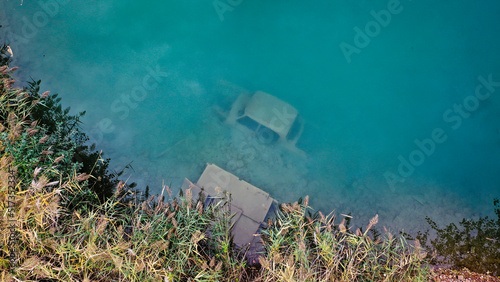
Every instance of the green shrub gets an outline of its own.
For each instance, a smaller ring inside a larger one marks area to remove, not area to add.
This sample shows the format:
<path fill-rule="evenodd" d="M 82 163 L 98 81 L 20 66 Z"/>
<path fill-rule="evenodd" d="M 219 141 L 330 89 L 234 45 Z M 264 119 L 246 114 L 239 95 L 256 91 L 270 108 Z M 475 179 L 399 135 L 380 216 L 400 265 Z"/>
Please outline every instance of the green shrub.
<path fill-rule="evenodd" d="M 8 47 L 8 45 L 4 44 L 2 44 L 0 48 L 0 66 L 9 65 L 10 61 L 11 63 L 11 58 L 7 51 Z M 0 28 L 2 27 L 0 24 Z"/>
<path fill-rule="evenodd" d="M 118 172 L 109 170 L 110 159 L 103 158 L 103 154 L 95 149 L 95 144 L 88 145 L 89 138 L 81 129 L 81 119 L 86 112 L 81 112 L 76 115 L 70 115 L 70 108 L 63 109 L 57 94 L 51 96 L 48 91 L 40 93 L 40 80 L 31 82 L 23 89 L 13 87 L 14 81 L 10 75 L 15 69 L 8 66 L 11 60 L 10 56 L 7 52 L 8 46 L 4 44 L 0 49 L 0 76 L 1 80 L 0 87 L 1 100 L 0 117 L 0 122 L 7 123 L 9 119 L 18 123 L 16 129 L 0 133 L 0 140 L 3 145 L 1 150 L 14 157 L 14 164 L 17 169 L 17 175 L 21 182 L 20 187 L 29 187 L 35 168 L 51 165 L 55 168 L 48 177 L 61 174 L 66 178 L 76 173 L 93 194 L 84 189 L 80 194 L 73 194 L 67 203 L 70 209 L 80 208 L 91 209 L 93 205 L 104 202 L 112 196 L 116 187 L 120 183 L 119 178 L 129 166 Z M 124 187 L 128 190 L 135 188 L 135 183 L 130 183 Z"/>
<path fill-rule="evenodd" d="M 449 224 L 443 228 L 439 228 L 437 224 L 427 216 L 426 219 L 432 230 L 436 233 L 435 237 L 430 234 L 430 230 L 423 232 L 418 232 L 416 238 L 420 240 L 429 253 L 433 254 L 433 258 L 432 262 L 436 264 L 449 264 L 458 269 L 465 267 L 475 272 L 482 273 L 491 273 L 495 275 L 500 275 L 500 205 L 498 199 L 494 199 L 493 204 L 497 220 L 486 217 L 481 217 L 476 220 L 464 219 L 458 223 L 458 227 L 454 222 Z M 411 239 L 411 236 L 405 235 Z"/>
<path fill-rule="evenodd" d="M 46 129 L 46 133 L 55 139 L 53 150 L 64 151 L 70 150 L 69 159 L 74 163 L 80 163 L 77 173 L 84 173 L 90 176 L 88 179 L 88 185 L 98 196 L 101 203 L 105 202 L 113 193 L 113 191 L 119 182 L 119 178 L 129 166 L 118 172 L 110 171 L 109 166 L 110 162 L 109 158 L 104 159 L 101 152 L 96 151 L 95 144 L 87 145 L 89 139 L 85 133 L 81 131 L 81 119 L 85 114 L 85 112 L 81 112 L 76 115 L 69 115 L 70 107 L 63 109 L 60 101 L 62 100 L 56 95 L 47 95 L 47 91 L 41 97 L 48 96 L 37 102 L 31 111 L 31 121 L 37 121 L 40 126 Z M 28 100 L 32 102 L 36 101 L 40 99 L 40 86 L 41 80 L 28 82 L 28 87 L 25 89 L 29 95 Z M 134 188 L 136 183 L 130 183 L 127 188 Z"/>

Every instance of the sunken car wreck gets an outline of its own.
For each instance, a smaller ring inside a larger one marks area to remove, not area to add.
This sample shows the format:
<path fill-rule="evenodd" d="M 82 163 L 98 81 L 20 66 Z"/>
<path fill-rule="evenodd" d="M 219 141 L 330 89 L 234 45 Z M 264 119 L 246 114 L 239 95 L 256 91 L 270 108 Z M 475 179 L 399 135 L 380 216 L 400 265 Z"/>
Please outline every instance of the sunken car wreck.
<path fill-rule="evenodd" d="M 293 152 L 305 157 L 306 153 L 295 146 L 303 133 L 304 123 L 297 110 L 292 106 L 276 97 L 262 91 L 258 91 L 254 93 L 242 92 L 232 104 L 229 112 L 218 111 L 224 116 L 226 125 L 254 134 L 259 142 L 270 145 L 277 144 Z"/>

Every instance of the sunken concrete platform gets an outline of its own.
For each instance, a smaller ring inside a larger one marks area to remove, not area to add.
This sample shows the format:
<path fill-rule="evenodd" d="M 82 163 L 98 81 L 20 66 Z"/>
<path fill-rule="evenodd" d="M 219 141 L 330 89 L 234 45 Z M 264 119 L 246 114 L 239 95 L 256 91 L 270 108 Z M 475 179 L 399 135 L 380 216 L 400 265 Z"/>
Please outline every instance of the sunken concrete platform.
<path fill-rule="evenodd" d="M 260 228 L 266 226 L 265 220 L 270 216 L 273 216 L 278 204 L 269 194 L 245 181 L 213 164 L 208 164 L 196 184 L 185 178 L 181 190 L 191 189 L 193 197 L 197 197 L 202 190 L 205 198 L 205 205 L 211 202 L 214 198 L 223 196 L 222 192 L 228 192 L 231 198 L 230 207 L 231 214 L 235 214 L 232 220 L 233 226 L 232 233 L 233 237 L 233 241 L 237 247 L 244 249 L 248 247 L 246 254 L 247 259 L 251 262 L 257 260 L 259 253 L 263 252 L 263 246 L 260 237 Z"/>

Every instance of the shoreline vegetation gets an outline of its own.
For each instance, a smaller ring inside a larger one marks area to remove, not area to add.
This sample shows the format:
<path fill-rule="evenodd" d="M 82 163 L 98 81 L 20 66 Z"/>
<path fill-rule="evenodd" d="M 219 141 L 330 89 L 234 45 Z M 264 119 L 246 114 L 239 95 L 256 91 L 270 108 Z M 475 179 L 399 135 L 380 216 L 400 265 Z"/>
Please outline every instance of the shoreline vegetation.
<path fill-rule="evenodd" d="M 206 206 L 201 201 L 194 201 L 190 189 L 178 196 L 173 196 L 168 186 L 164 186 L 161 195 L 150 196 L 147 188 L 137 189 L 133 183 L 125 183 L 119 179 L 124 171 L 113 172 L 108 169 L 109 161 L 92 145 L 88 145 L 88 137 L 80 128 L 80 119 L 85 112 L 72 116 L 69 109 L 63 109 L 59 98 L 47 91 L 40 93 L 40 81 L 29 82 L 25 88 L 14 87 L 13 73 L 17 68 L 9 66 L 12 54 L 7 44 L 0 46 L 0 196 L 1 225 L 0 248 L 0 281 L 291 281 L 454 281 L 446 278 L 466 279 L 465 272 L 448 272 L 434 269 L 436 265 L 446 264 L 453 269 L 469 269 L 481 273 L 482 281 L 500 281 L 489 274 L 500 275 L 500 206 L 497 199 L 493 202 L 498 219 L 481 218 L 477 221 L 467 220 L 441 228 L 428 218 L 431 229 L 420 233 L 414 238 L 408 234 L 392 234 L 387 229 L 377 230 L 378 216 L 374 216 L 364 229 L 351 230 L 349 216 L 325 215 L 310 208 L 307 196 L 294 203 L 282 203 L 276 216 L 260 234 L 266 250 L 257 261 L 246 261 L 245 251 L 234 247 L 231 236 L 231 213 L 226 207 L 231 195 L 221 194 L 222 201 Z"/>

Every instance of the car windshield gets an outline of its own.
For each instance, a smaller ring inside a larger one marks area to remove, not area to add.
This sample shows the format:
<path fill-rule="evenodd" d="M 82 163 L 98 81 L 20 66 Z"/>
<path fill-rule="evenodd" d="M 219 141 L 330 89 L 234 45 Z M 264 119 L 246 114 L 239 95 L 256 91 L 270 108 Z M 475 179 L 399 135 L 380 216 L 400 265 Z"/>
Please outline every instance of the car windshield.
<path fill-rule="evenodd" d="M 301 123 L 300 118 L 296 118 L 287 136 L 287 140 L 294 140 L 300 132 L 301 128 Z"/>
<path fill-rule="evenodd" d="M 238 119 L 237 121 L 241 124 L 247 127 L 253 131 L 257 130 L 257 129 L 259 125 L 258 123 L 249 117 L 248 116 L 244 116 L 244 117 Z"/>

